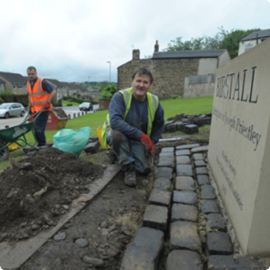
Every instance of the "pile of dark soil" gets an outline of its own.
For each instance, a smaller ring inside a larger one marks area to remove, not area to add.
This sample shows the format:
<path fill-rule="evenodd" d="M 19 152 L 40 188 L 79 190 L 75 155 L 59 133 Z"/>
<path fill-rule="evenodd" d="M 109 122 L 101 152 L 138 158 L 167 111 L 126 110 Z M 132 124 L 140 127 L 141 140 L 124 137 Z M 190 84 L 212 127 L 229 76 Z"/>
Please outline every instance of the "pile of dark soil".
<path fill-rule="evenodd" d="M 67 118 L 68 118 L 68 117 L 64 110 L 60 108 L 56 109 L 57 108 L 53 108 L 53 110 L 60 119 Z"/>
<path fill-rule="evenodd" d="M 26 239 L 36 235 L 39 232 L 57 224 L 60 216 L 68 211 L 71 202 L 81 194 L 89 191 L 87 187 L 93 180 L 99 178 L 103 173 L 103 168 L 99 165 L 84 161 L 74 154 L 63 152 L 55 148 L 48 148 L 38 152 L 37 156 L 25 157 L 18 162 L 10 160 L 11 166 L 0 174 L 0 241 L 9 241 Z"/>

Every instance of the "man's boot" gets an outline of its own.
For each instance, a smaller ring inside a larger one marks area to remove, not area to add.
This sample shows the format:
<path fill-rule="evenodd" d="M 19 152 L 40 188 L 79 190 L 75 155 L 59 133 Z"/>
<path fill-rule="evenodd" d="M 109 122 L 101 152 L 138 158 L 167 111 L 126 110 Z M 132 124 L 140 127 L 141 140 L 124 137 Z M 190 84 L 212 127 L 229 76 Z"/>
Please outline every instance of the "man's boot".
<path fill-rule="evenodd" d="M 108 152 L 107 150 L 107 153 L 109 157 L 111 164 L 113 164 L 117 161 L 117 157 L 115 153 L 114 153 L 112 149 L 111 148 Z"/>
<path fill-rule="evenodd" d="M 134 187 L 136 186 L 136 171 L 134 165 L 129 165 L 125 173 L 124 178 L 124 182 L 127 186 Z"/>

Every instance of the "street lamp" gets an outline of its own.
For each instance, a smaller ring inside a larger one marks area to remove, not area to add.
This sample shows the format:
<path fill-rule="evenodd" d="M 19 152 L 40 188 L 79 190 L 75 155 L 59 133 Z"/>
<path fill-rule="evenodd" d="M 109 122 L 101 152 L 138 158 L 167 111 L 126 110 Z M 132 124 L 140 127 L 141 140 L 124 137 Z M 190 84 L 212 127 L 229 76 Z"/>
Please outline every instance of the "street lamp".
<path fill-rule="evenodd" d="M 109 84 L 111 84 L 111 62 L 109 61 L 106 62 L 109 63 Z"/>

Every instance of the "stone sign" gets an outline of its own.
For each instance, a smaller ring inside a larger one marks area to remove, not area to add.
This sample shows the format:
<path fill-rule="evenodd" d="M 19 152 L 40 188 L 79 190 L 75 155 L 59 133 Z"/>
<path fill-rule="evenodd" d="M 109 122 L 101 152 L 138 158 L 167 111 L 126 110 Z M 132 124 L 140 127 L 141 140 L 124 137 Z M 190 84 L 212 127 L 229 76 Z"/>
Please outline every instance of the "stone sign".
<path fill-rule="evenodd" d="M 244 255 L 270 256 L 270 134 L 270 38 L 252 49 L 222 66 L 217 70 L 212 119 L 208 156 L 209 164 L 213 177 L 216 182 L 228 215 L 236 233 L 239 243 Z"/>

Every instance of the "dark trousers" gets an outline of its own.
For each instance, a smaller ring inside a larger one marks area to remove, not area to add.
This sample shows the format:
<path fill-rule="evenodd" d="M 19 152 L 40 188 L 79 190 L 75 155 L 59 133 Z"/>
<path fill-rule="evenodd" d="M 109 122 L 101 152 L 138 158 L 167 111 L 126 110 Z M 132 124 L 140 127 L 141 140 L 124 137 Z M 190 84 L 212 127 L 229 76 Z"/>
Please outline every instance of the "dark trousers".
<path fill-rule="evenodd" d="M 45 133 L 46 126 L 49 114 L 49 111 L 45 111 L 47 112 L 42 112 L 35 120 L 35 124 L 34 129 L 36 138 L 38 145 L 38 146 L 42 146 L 46 144 L 46 140 Z"/>
<path fill-rule="evenodd" d="M 148 174 L 151 170 L 150 160 L 146 154 L 146 148 L 144 144 L 140 141 L 127 138 L 124 134 L 116 130 L 108 130 L 107 138 L 107 142 L 111 147 L 112 151 L 116 154 L 119 163 L 123 169 L 129 165 L 134 164 L 137 171 L 144 174 Z"/>

